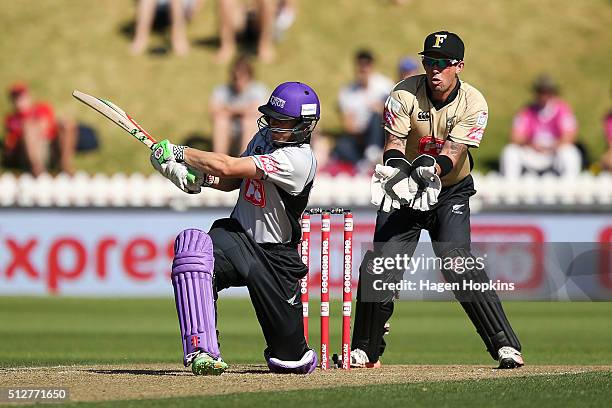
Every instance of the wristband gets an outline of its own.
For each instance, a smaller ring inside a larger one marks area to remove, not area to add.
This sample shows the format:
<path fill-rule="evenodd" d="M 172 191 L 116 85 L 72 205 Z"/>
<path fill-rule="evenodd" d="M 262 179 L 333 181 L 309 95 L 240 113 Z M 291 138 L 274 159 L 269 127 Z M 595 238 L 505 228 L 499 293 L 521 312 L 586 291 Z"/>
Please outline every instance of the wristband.
<path fill-rule="evenodd" d="M 440 167 L 440 172 L 439 177 L 443 177 L 452 171 L 452 170 L 454 166 L 451 158 L 445 155 L 440 155 L 436 157 L 436 162 Z"/>
<path fill-rule="evenodd" d="M 396 149 L 391 149 L 384 152 L 383 157 L 383 161 L 384 165 L 400 169 L 402 171 L 406 174 L 410 174 L 411 165 L 402 152 Z"/>
<path fill-rule="evenodd" d="M 202 182 L 202 186 L 205 187 L 210 187 L 214 185 L 219 179 L 218 177 L 211 175 L 207 174 L 205 175 L 204 176 L 204 181 Z"/>
<path fill-rule="evenodd" d="M 185 150 L 187 146 L 181 145 L 173 145 L 173 155 L 174 155 L 177 162 L 184 162 L 184 150 Z"/>

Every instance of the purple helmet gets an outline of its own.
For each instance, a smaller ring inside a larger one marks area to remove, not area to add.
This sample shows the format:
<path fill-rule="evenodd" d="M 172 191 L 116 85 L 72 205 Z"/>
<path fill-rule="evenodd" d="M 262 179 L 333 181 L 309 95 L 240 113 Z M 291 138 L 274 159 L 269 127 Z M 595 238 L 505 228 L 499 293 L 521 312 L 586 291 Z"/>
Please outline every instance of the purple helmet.
<path fill-rule="evenodd" d="M 318 96 L 312 88 L 305 84 L 298 82 L 285 82 L 276 87 L 272 93 L 267 104 L 261 106 L 257 109 L 264 115 L 258 120 L 258 124 L 261 131 L 267 130 L 271 130 L 275 132 L 291 132 L 292 136 L 287 142 L 276 142 L 282 144 L 293 144 L 306 142 L 314 129 L 320 117 L 320 104 Z M 269 122 L 270 118 L 281 121 L 286 120 L 298 120 L 297 124 L 291 129 L 277 128 L 271 128 Z"/>

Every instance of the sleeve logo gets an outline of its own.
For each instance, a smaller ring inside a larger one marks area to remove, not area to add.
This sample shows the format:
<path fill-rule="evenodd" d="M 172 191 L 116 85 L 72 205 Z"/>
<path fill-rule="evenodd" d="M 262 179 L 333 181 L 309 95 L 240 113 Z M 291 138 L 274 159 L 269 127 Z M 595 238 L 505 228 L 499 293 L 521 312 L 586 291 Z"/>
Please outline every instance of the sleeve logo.
<path fill-rule="evenodd" d="M 472 141 L 479 142 L 481 141 L 484 134 L 484 128 L 480 127 L 472 127 L 468 132 L 466 136 L 467 138 L 468 139 Z"/>
<path fill-rule="evenodd" d="M 259 162 L 261 163 L 262 169 L 266 174 L 270 174 L 277 173 L 279 172 L 278 163 L 274 158 L 268 155 L 263 155 L 258 157 Z"/>
<path fill-rule="evenodd" d="M 395 126 L 397 117 L 401 110 L 401 103 L 395 99 L 391 96 L 389 96 L 386 101 L 385 106 L 383 117 L 386 124 L 391 127 Z"/>
<path fill-rule="evenodd" d="M 485 111 L 481 112 L 480 112 L 478 116 L 476 121 L 476 125 L 483 128 L 486 127 L 488 119 L 488 113 Z"/>

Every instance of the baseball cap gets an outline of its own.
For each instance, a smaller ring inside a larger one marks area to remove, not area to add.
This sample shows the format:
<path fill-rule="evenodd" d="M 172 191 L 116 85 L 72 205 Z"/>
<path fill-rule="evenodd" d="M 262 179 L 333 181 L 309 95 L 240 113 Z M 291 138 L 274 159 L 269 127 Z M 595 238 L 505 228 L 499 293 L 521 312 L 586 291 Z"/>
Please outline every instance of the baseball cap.
<path fill-rule="evenodd" d="M 414 58 L 409 57 L 405 57 L 400 60 L 400 61 L 398 65 L 398 70 L 401 72 L 407 72 L 412 71 L 418 68 L 419 66 L 417 62 Z"/>
<path fill-rule="evenodd" d="M 432 53 L 437 53 L 445 56 L 451 59 L 463 60 L 465 47 L 463 42 L 457 34 L 446 31 L 437 31 L 427 36 L 424 42 L 423 51 L 418 54 L 425 55 Z"/>
<path fill-rule="evenodd" d="M 11 98 L 14 98 L 24 93 L 28 92 L 28 87 L 26 83 L 24 82 L 14 82 L 9 88 L 9 94 Z"/>

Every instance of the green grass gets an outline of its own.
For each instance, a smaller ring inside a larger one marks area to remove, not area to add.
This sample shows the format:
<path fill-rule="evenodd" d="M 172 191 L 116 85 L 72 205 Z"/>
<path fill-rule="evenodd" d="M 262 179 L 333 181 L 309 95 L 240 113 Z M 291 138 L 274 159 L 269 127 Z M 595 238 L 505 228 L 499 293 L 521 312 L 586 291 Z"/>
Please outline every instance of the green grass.
<path fill-rule="evenodd" d="M 510 407 L 514 408 L 527 407 L 600 407 L 608 405 L 612 394 L 612 372 L 596 372 L 584 374 L 532 377 L 508 379 L 406 384 L 383 384 L 360 387 L 350 387 L 282 392 L 239 393 L 220 396 L 140 400 L 69 404 L 80 407 L 163 407 L 170 406 L 193 407 L 246 407 L 269 406 L 291 406 L 297 403 L 302 407 L 370 407 L 374 405 L 388 407 L 400 406 L 405 407 Z"/>
<path fill-rule="evenodd" d="M 174 362 L 179 368 L 182 357 L 173 299 L 115 299 L 0 297 L 0 367 L 108 363 Z M 522 378 L 377 385 L 280 392 L 244 393 L 216 396 L 67 404 L 71 406 L 112 407 L 202 406 L 205 401 L 207 407 L 226 406 L 286 406 L 297 401 L 304 407 L 371 406 L 374 401 L 382 406 L 450 406 L 573 407 L 606 406 L 612 396 L 612 372 Z M 506 302 L 505 308 L 523 344 L 527 364 L 609 365 L 612 361 L 612 302 L 586 303 Z M 384 364 L 494 364 L 458 304 L 445 302 L 397 302 L 384 358 Z M 230 363 L 262 363 L 263 338 L 248 299 L 222 298 L 218 304 L 223 358 Z M 332 341 L 334 351 L 339 350 L 340 318 L 340 302 L 332 304 Z M 317 303 L 312 301 L 311 340 L 318 339 Z M 318 342 L 312 341 L 311 346 L 318 348 Z"/>
<path fill-rule="evenodd" d="M 604 148 L 601 126 L 602 116 L 610 106 L 610 78 L 606 74 L 612 55 L 612 32 L 608 29 L 612 20 L 612 8 L 609 0 L 572 1 L 556 0 L 497 2 L 482 0 L 457 1 L 441 0 L 435 4 L 413 1 L 403 7 L 392 6 L 388 0 L 340 0 L 334 1 L 311 0 L 301 2 L 297 21 L 278 48 L 278 59 L 274 64 L 257 66 L 258 77 L 271 87 L 282 81 L 298 79 L 313 85 L 322 98 L 323 111 L 322 128 L 336 133 L 340 125 L 335 100 L 339 86 L 352 77 L 352 54 L 358 47 L 367 46 L 375 49 L 381 71 L 393 77 L 398 57 L 418 53 L 425 34 L 441 28 L 459 32 L 467 44 L 465 79 L 484 92 L 490 107 L 490 124 L 481 149 L 475 156 L 481 170 L 486 161 L 497 157 L 507 137 L 513 114 L 529 97 L 529 84 L 536 74 L 547 70 L 562 82 L 562 93 L 576 109 L 581 128 L 580 135 L 595 158 Z M 100 130 L 103 140 L 102 153 L 78 157 L 77 166 L 89 172 L 152 171 L 141 146 L 105 120 L 73 100 L 70 94 L 75 87 L 112 100 L 128 111 L 155 135 L 180 141 L 190 132 L 210 133 L 207 103 L 212 87 L 227 78 L 227 67 L 214 64 L 215 47 L 194 45 L 188 58 L 148 55 L 132 58 L 128 52 L 130 38 L 121 33 L 121 28 L 133 21 L 134 1 L 21 0 L 0 2 L 0 50 L 4 56 L 0 76 L 0 92 L 16 79 L 29 80 L 36 95 L 55 104 L 60 114 L 72 116 L 94 125 Z M 189 38 L 194 42 L 216 36 L 215 1 L 207 1 L 205 7 L 189 27 Z M 8 110 L 8 99 L 0 97 L 0 114 Z M 154 36 L 151 46 L 164 45 L 164 37 Z"/>
<path fill-rule="evenodd" d="M 91 299 L 69 298 L 0 298 L 0 366 L 37 366 L 42 365 L 144 362 L 180 362 L 182 357 L 173 299 Z M 574 303 L 506 302 L 506 310 L 523 344 L 526 361 L 532 364 L 612 364 L 612 303 Z M 387 338 L 389 346 L 384 356 L 384 364 L 493 364 L 461 308 L 456 303 L 438 302 L 398 302 L 391 323 L 391 332 Z M 230 363 L 261 363 L 264 341 L 248 299 L 226 298 L 219 301 L 219 325 L 223 358 Z M 340 304 L 335 302 L 332 306 L 332 351 L 338 352 L 340 347 Z M 311 346 L 318 348 L 318 305 L 313 301 L 311 308 L 313 315 L 311 325 Z"/>

